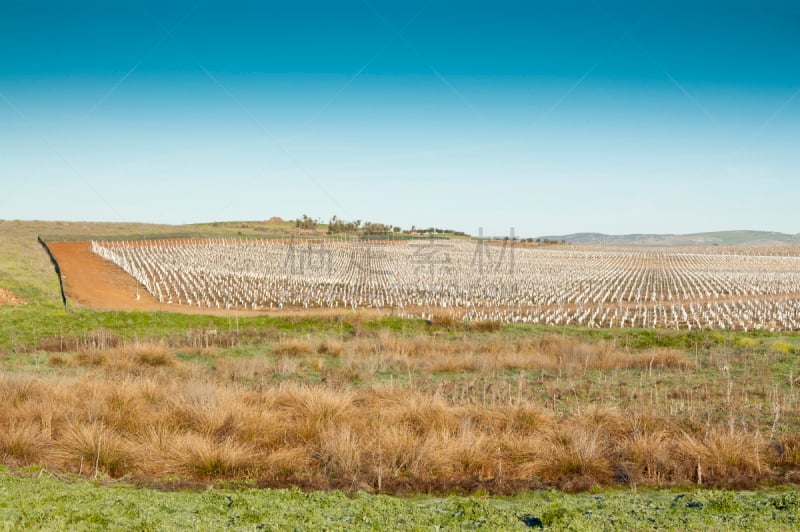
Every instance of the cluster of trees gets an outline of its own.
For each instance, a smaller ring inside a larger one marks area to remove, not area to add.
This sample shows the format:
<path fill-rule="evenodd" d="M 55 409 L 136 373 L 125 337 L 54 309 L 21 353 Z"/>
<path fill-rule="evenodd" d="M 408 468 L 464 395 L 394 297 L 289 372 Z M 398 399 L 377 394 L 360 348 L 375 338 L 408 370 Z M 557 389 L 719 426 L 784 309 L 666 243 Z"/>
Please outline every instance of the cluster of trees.
<path fill-rule="evenodd" d="M 444 229 L 435 227 L 421 228 L 412 225 L 411 229 L 403 231 L 400 227 L 387 224 L 359 220 L 349 221 L 342 220 L 335 215 L 328 222 L 327 234 L 353 233 L 372 236 L 403 233 L 413 235 L 438 234 L 465 237 L 469 237 L 467 233 L 450 229 Z M 315 230 L 321 222 L 303 214 L 301 218 L 295 219 L 294 224 L 297 229 Z M 546 245 L 565 244 L 564 240 L 559 241 L 546 238 L 513 238 L 522 242 L 535 243 Z M 509 240 L 509 237 L 503 237 L 502 240 Z"/>
<path fill-rule="evenodd" d="M 566 240 L 560 240 L 560 241 L 552 239 L 546 238 L 538 238 L 528 237 L 530 238 L 513 239 L 518 240 L 522 242 L 531 243 L 536 243 L 544 245 L 566 244 Z M 505 237 L 504 240 L 508 240 L 508 237 Z"/>
<path fill-rule="evenodd" d="M 420 228 L 413 226 L 408 230 L 404 230 L 400 227 L 389 224 L 357 220 L 353 221 L 347 221 L 340 219 L 335 215 L 329 220 L 327 234 L 348 233 L 359 233 L 365 235 L 374 235 L 397 234 L 401 233 L 406 234 L 429 234 L 433 233 L 457 236 L 470 236 L 463 232 L 450 229 L 443 229 L 434 227 Z"/>
<path fill-rule="evenodd" d="M 434 227 L 424 228 L 417 228 L 414 226 L 412 226 L 411 230 L 405 232 L 410 233 L 430 233 L 445 234 L 457 236 L 469 236 L 465 233 L 460 231 L 456 231 L 452 229 L 443 229 Z"/>
<path fill-rule="evenodd" d="M 377 235 L 393 233 L 399 233 L 402 228 L 395 226 L 373 222 L 357 220 L 349 222 L 340 219 L 334 215 L 328 223 L 328 234 L 345 233 L 360 233 L 366 235 Z"/>
<path fill-rule="evenodd" d="M 363 226 L 364 234 L 369 235 L 373 235 L 386 234 L 394 232 L 400 232 L 401 228 L 396 226 L 394 226 L 378 223 L 369 222 L 365 222 Z"/>
<path fill-rule="evenodd" d="M 317 228 L 318 222 L 311 218 L 305 214 L 303 214 L 302 217 L 295 220 L 295 226 L 296 228 L 312 230 Z"/>
<path fill-rule="evenodd" d="M 339 233 L 351 233 L 360 231 L 362 222 L 361 220 L 357 220 L 350 222 L 339 219 L 334 215 L 330 220 L 328 224 L 328 234 Z"/>

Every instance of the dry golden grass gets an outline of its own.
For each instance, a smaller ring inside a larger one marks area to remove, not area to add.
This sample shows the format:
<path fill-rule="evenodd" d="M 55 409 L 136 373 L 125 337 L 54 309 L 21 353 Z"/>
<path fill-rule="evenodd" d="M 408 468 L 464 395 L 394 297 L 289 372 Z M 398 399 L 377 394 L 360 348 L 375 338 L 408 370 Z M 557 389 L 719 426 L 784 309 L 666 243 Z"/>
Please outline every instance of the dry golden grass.
<path fill-rule="evenodd" d="M 520 339 L 511 344 L 495 338 L 481 339 L 477 341 L 472 337 L 444 341 L 425 336 L 406 338 L 391 335 L 382 330 L 375 339 L 365 338 L 340 345 L 336 355 L 341 357 L 345 366 L 365 374 L 393 371 L 401 372 L 418 371 L 437 373 L 468 372 L 479 372 L 484 373 L 501 370 L 548 370 L 568 372 L 591 370 L 607 370 L 633 368 L 677 368 L 690 369 L 695 363 L 681 351 L 670 349 L 657 349 L 634 353 L 629 353 L 608 342 L 588 343 L 561 337 L 548 337 L 528 340 Z M 277 353 L 298 352 L 295 340 L 283 347 L 275 348 Z M 308 345 L 303 349 L 307 353 L 312 351 L 312 346 Z"/>
<path fill-rule="evenodd" d="M 800 435 L 791 435 L 783 440 L 780 444 L 776 446 L 777 456 L 784 464 L 795 468 L 800 467 Z"/>
<path fill-rule="evenodd" d="M 310 341 L 294 338 L 290 338 L 282 341 L 274 347 L 273 351 L 276 355 L 295 356 L 299 356 L 309 354 L 315 352 L 316 348 Z"/>
<path fill-rule="evenodd" d="M 256 479 L 261 485 L 339 486 L 348 489 L 411 489 L 415 486 L 457 486 L 472 479 L 500 492 L 511 486 L 546 484 L 574 490 L 599 485 L 745 485 L 768 477 L 779 482 L 782 472 L 800 466 L 800 438 L 780 431 L 768 439 L 773 419 L 748 407 L 757 390 L 739 393 L 733 385 L 752 381 L 750 374 L 735 382 L 727 372 L 714 382 L 681 386 L 699 367 L 684 352 L 664 349 L 629 352 L 610 343 L 587 343 L 561 337 L 505 339 L 491 336 L 407 337 L 382 331 L 373 338 L 281 340 L 251 357 L 230 358 L 224 351 L 207 350 L 188 362 L 162 342 L 119 343 L 102 350 L 95 346 L 57 355 L 59 359 L 40 369 L 0 374 L 0 459 L 10 465 L 40 464 L 85 475 L 157 480 L 170 475 L 199 481 Z M 798 414 L 797 394 L 792 390 L 763 397 L 780 405 L 781 420 Z"/>
<path fill-rule="evenodd" d="M 578 423 L 565 426 L 543 435 L 531 461 L 532 471 L 546 480 L 554 483 L 574 477 L 590 479 L 596 483 L 609 482 L 612 474 L 612 441 L 599 428 L 588 426 Z"/>
<path fill-rule="evenodd" d="M 166 454 L 166 470 L 200 479 L 209 479 L 247 476 L 257 473 L 257 457 L 252 447 L 232 438 L 221 438 L 199 434 L 191 432 L 186 432 L 173 437 L 172 445 Z"/>
<path fill-rule="evenodd" d="M 91 367 L 101 367 L 110 372 L 117 372 L 125 374 L 138 373 L 161 367 L 172 367 L 175 362 L 174 350 L 166 345 L 164 341 L 144 342 L 138 341 L 129 343 L 113 342 L 114 347 L 97 347 L 96 343 L 102 346 L 108 343 L 107 341 L 91 342 L 74 353 L 70 356 L 62 353 L 50 355 L 48 365 L 52 367 L 76 366 Z"/>
<path fill-rule="evenodd" d="M 323 386 L 289 386 L 264 392 L 256 403 L 247 391 L 219 383 L 188 381 L 179 384 L 174 394 L 153 395 L 151 382 L 144 382 L 139 396 L 135 383 L 94 382 L 85 381 L 48 383 L 57 398 L 72 397 L 61 405 L 65 413 L 57 418 L 52 434 L 43 428 L 40 416 L 7 402 L 5 410 L 20 419 L 27 411 L 29 419 L 5 426 L 0 442 L 0 450 L 10 464 L 41 462 L 86 475 L 106 474 L 115 478 L 128 473 L 153 477 L 175 474 L 202 480 L 224 478 L 307 479 L 373 486 L 395 479 L 466 478 L 520 480 L 533 479 L 564 486 L 578 478 L 578 487 L 614 482 L 617 469 L 624 468 L 628 479 L 645 484 L 692 482 L 719 483 L 727 479 L 764 474 L 770 467 L 764 440 L 752 435 L 713 430 L 708 435 L 631 430 L 616 410 L 592 408 L 556 416 L 533 404 L 510 405 L 506 408 L 450 405 L 435 396 L 400 388 L 374 388 L 361 391 L 332 390 Z M 36 389 L 36 381 L 16 383 L 21 389 Z"/>
<path fill-rule="evenodd" d="M 0 427 L 0 455 L 7 462 L 13 465 L 26 465 L 40 460 L 46 448 L 47 440 L 39 425 L 34 420 L 27 420 L 20 423 L 8 423 Z"/>
<path fill-rule="evenodd" d="M 53 451 L 52 456 L 67 469 L 77 470 L 78 474 L 85 473 L 91 473 L 95 476 L 103 472 L 114 478 L 120 477 L 131 469 L 133 465 L 131 447 L 127 441 L 115 431 L 100 423 L 79 423 L 66 424 L 59 436 L 53 443 Z"/>
<path fill-rule="evenodd" d="M 262 478 L 268 481 L 303 481 L 306 479 L 312 478 L 316 469 L 308 449 L 301 447 L 288 447 L 277 449 L 265 455 L 260 462 L 261 472 Z"/>
<path fill-rule="evenodd" d="M 674 472 L 674 464 L 671 447 L 671 439 L 668 433 L 661 431 L 652 432 L 642 431 L 629 435 L 621 444 L 626 471 L 632 482 L 639 483 L 660 483 L 672 477 Z"/>
<path fill-rule="evenodd" d="M 682 464 L 696 464 L 695 479 L 700 484 L 704 479 L 729 478 L 736 480 L 743 478 L 758 478 L 769 468 L 765 459 L 767 450 L 766 443 L 759 435 L 738 431 L 732 433 L 721 428 L 714 428 L 703 436 L 684 434 L 676 444 L 676 454 Z"/>

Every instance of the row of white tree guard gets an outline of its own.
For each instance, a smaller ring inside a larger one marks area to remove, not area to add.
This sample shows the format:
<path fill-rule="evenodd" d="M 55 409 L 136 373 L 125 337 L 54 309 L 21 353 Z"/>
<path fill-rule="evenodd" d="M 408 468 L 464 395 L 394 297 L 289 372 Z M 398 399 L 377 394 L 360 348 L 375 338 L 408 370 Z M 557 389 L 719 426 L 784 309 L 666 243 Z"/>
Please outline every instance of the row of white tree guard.
<path fill-rule="evenodd" d="M 255 240 L 226 239 L 186 240 L 92 242 L 92 251 L 123 268 L 161 303 L 205 308 L 261 310 L 294 307 L 384 308 L 408 316 L 447 314 L 456 319 L 609 327 L 713 328 L 791 330 L 800 328 L 800 255 L 793 249 L 781 254 L 760 248 L 683 248 L 515 247 L 509 243 L 468 240 L 392 242 L 275 239 Z"/>

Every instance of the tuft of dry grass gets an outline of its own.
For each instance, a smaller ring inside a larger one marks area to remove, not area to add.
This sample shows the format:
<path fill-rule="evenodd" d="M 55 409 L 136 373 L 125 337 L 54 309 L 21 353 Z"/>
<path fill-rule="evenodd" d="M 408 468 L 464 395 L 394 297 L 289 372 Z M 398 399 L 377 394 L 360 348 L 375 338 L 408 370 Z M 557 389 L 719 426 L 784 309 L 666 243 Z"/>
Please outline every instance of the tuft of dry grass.
<path fill-rule="evenodd" d="M 282 481 L 302 479 L 306 479 L 313 476 L 315 469 L 313 461 L 307 448 L 301 447 L 288 447 L 275 450 L 267 454 L 259 464 L 262 469 L 262 473 L 266 479 Z"/>
<path fill-rule="evenodd" d="M 176 468 L 171 458 L 176 446 L 176 442 L 182 431 L 171 426 L 160 424 L 155 424 L 144 428 L 133 435 L 132 446 L 134 450 L 135 461 L 139 474 L 157 478 L 169 474 L 176 474 Z"/>
<path fill-rule="evenodd" d="M 101 472 L 105 473 L 114 478 L 121 477 L 131 469 L 133 465 L 132 460 L 133 456 L 128 442 L 115 432 L 98 423 L 80 423 L 67 425 L 55 442 L 53 455 L 66 469 L 77 472 L 97 475 Z"/>
<path fill-rule="evenodd" d="M 426 454 L 426 449 L 417 434 L 407 427 L 379 422 L 375 424 L 373 431 L 369 435 L 363 450 L 367 455 L 369 469 L 374 472 L 374 479 L 376 484 L 382 484 L 383 479 L 398 478 L 417 475 L 421 472 L 420 468 L 429 468 L 429 458 Z"/>
<path fill-rule="evenodd" d="M 114 342 L 114 347 L 101 349 L 91 343 L 75 352 L 71 357 L 64 353 L 51 355 L 47 363 L 52 367 L 77 366 L 82 367 L 103 367 L 106 371 L 127 374 L 136 374 L 158 368 L 170 368 L 175 366 L 175 351 L 162 341 L 145 342 L 137 341 L 129 343 Z"/>
<path fill-rule="evenodd" d="M 63 356 L 59 354 L 55 354 L 50 356 L 47 362 L 48 366 L 56 368 L 66 366 L 68 363 L 67 359 Z"/>
<path fill-rule="evenodd" d="M 451 407 L 437 397 L 432 397 L 397 388 L 373 388 L 367 392 L 369 398 L 361 398 L 359 402 L 369 409 L 374 409 L 380 413 L 379 417 L 381 422 L 405 427 L 418 435 L 434 432 L 452 432 L 458 429 L 458 418 Z"/>
<path fill-rule="evenodd" d="M 15 465 L 25 465 L 38 462 L 44 456 L 48 440 L 41 428 L 33 421 L 25 421 L 19 424 L 9 423 L 0 427 L 0 455 L 4 462 L 9 462 Z"/>
<path fill-rule="evenodd" d="M 541 438 L 531 464 L 533 472 L 544 479 L 555 483 L 564 482 L 565 477 L 587 478 L 598 484 L 608 482 L 612 477 L 612 455 L 610 442 L 599 429 L 576 424 L 560 427 Z"/>
<path fill-rule="evenodd" d="M 621 442 L 621 452 L 625 465 L 625 469 L 632 483 L 650 483 L 661 484 L 673 476 L 674 468 L 674 461 L 669 434 L 663 431 L 650 432 L 646 431 L 641 431 L 631 435 Z"/>
<path fill-rule="evenodd" d="M 647 366 L 650 368 L 667 368 L 696 369 L 696 361 L 690 358 L 683 352 L 676 349 L 669 349 L 664 348 L 647 351 L 644 353 L 642 358 L 649 359 Z"/>
<path fill-rule="evenodd" d="M 335 340 L 325 339 L 319 343 L 316 350 L 318 354 L 330 356 L 335 357 L 339 357 L 344 350 L 344 342 Z"/>
<path fill-rule="evenodd" d="M 492 439 L 485 432 L 475 429 L 468 420 L 463 420 L 456 434 L 438 433 L 443 442 L 441 452 L 447 475 L 457 478 L 475 478 L 484 479 L 494 477 L 497 470 L 491 446 Z"/>
<path fill-rule="evenodd" d="M 75 365 L 84 366 L 104 366 L 108 361 L 108 353 L 103 351 L 96 350 L 95 348 L 81 350 L 74 355 L 74 361 Z"/>
<path fill-rule="evenodd" d="M 676 443 L 676 452 L 678 460 L 684 467 L 694 465 L 694 470 L 688 474 L 697 484 L 707 483 L 714 485 L 726 480 L 737 483 L 746 478 L 759 478 L 767 472 L 768 466 L 766 461 L 767 451 L 766 443 L 760 435 L 747 433 L 742 431 L 731 432 L 721 428 L 713 428 L 703 436 L 684 433 Z"/>
<path fill-rule="evenodd" d="M 318 440 L 330 426 L 340 425 L 345 423 L 355 415 L 352 397 L 348 392 L 340 392 L 320 387 L 289 385 L 277 391 L 271 399 L 271 407 L 280 412 L 286 425 L 291 426 L 291 430 L 285 430 L 285 437 L 287 441 L 298 442 L 302 444 Z"/>
<path fill-rule="evenodd" d="M 318 447 L 313 454 L 322 473 L 326 477 L 336 479 L 345 479 L 353 482 L 357 482 L 364 463 L 363 455 L 365 450 L 363 431 L 355 430 L 345 424 L 329 424 L 321 435 Z"/>
<path fill-rule="evenodd" d="M 17 406 L 25 403 L 38 401 L 47 396 L 47 393 L 41 381 L 35 378 L 31 378 L 13 374 L 0 375 L 0 395 L 4 400 L 4 402 L 12 406 Z"/>
<path fill-rule="evenodd" d="M 148 422 L 144 404 L 144 393 L 137 384 L 128 381 L 120 383 L 116 388 L 108 391 L 102 399 L 103 407 L 102 419 L 109 427 L 117 430 L 129 432 L 137 430 L 144 424 Z"/>
<path fill-rule="evenodd" d="M 175 364 L 174 351 L 162 342 L 137 342 L 131 345 L 125 345 L 121 350 L 123 355 L 131 358 L 140 364 L 153 367 L 167 366 L 171 367 Z"/>
<path fill-rule="evenodd" d="M 249 446 L 232 438 L 216 438 L 193 433 L 179 434 L 173 438 L 173 446 L 167 453 L 168 470 L 202 479 L 211 479 L 223 477 L 242 476 L 256 473 L 256 460 L 257 456 Z"/>
<path fill-rule="evenodd" d="M 784 438 L 779 442 L 775 442 L 775 451 L 776 457 L 783 465 L 791 467 L 796 467 L 800 466 L 800 435 L 794 434 Z"/>
<path fill-rule="evenodd" d="M 312 342 L 305 340 L 294 338 L 288 338 L 277 343 L 273 348 L 273 354 L 280 356 L 297 357 L 314 353 L 316 350 Z"/>

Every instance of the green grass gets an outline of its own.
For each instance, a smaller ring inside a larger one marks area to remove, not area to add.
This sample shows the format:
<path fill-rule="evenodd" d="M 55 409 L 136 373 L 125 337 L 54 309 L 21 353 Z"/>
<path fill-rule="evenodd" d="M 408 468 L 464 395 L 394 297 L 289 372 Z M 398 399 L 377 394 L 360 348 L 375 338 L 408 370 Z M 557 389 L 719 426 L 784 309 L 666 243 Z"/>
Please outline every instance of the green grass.
<path fill-rule="evenodd" d="M 82 480 L 58 480 L 41 469 L 38 474 L 25 478 L 0 472 L 0 528 L 8 529 L 137 530 L 217 530 L 222 529 L 245 530 L 423 530 L 456 529 L 517 530 L 543 527 L 553 530 L 639 530 L 648 529 L 683 530 L 788 530 L 796 527 L 800 521 L 800 497 L 795 491 L 745 492 L 699 490 L 694 492 L 654 491 L 608 491 L 596 493 L 569 495 L 547 490 L 510 498 L 463 497 L 457 496 L 400 498 L 360 493 L 350 496 L 338 491 L 306 493 L 296 489 L 236 489 L 214 488 L 201 491 L 160 491 L 123 485 L 105 486 Z"/>
<path fill-rule="evenodd" d="M 225 346 L 258 344 L 281 338 L 315 336 L 349 337 L 376 334 L 384 329 L 403 336 L 428 335 L 442 339 L 472 335 L 476 337 L 523 338 L 558 335 L 586 342 L 607 341 L 625 349 L 640 350 L 663 347 L 692 352 L 724 351 L 767 352 L 778 355 L 789 365 L 800 355 L 800 333 L 780 333 L 686 330 L 622 329 L 596 329 L 526 325 L 502 325 L 484 332 L 482 324 L 428 324 L 423 320 L 393 317 L 370 317 L 356 312 L 333 316 L 263 316 L 233 317 L 154 312 L 99 311 L 83 308 L 65 310 L 56 304 L 29 304 L 0 307 L 0 351 L 53 350 L 55 343 L 71 349 L 95 341 L 98 335 L 106 334 L 121 339 L 165 339 L 178 346 L 193 342 L 200 346 L 207 337 L 208 331 L 216 331 L 217 338 L 212 340 Z"/>
<path fill-rule="evenodd" d="M 238 344 L 249 344 L 288 334 L 301 335 L 312 333 L 349 334 L 353 326 L 350 322 L 341 323 L 334 318 L 260 316 L 256 317 L 225 317 L 156 312 L 95 311 L 88 309 L 73 309 L 66 311 L 56 306 L 26 306 L 0 307 L 0 351 L 6 350 L 15 351 L 35 349 L 65 341 L 65 347 L 74 349 L 76 344 L 90 343 L 102 333 L 122 339 L 150 339 L 155 338 L 171 340 L 175 343 L 203 343 L 208 331 L 216 331 L 218 335 L 223 336 Z"/>

